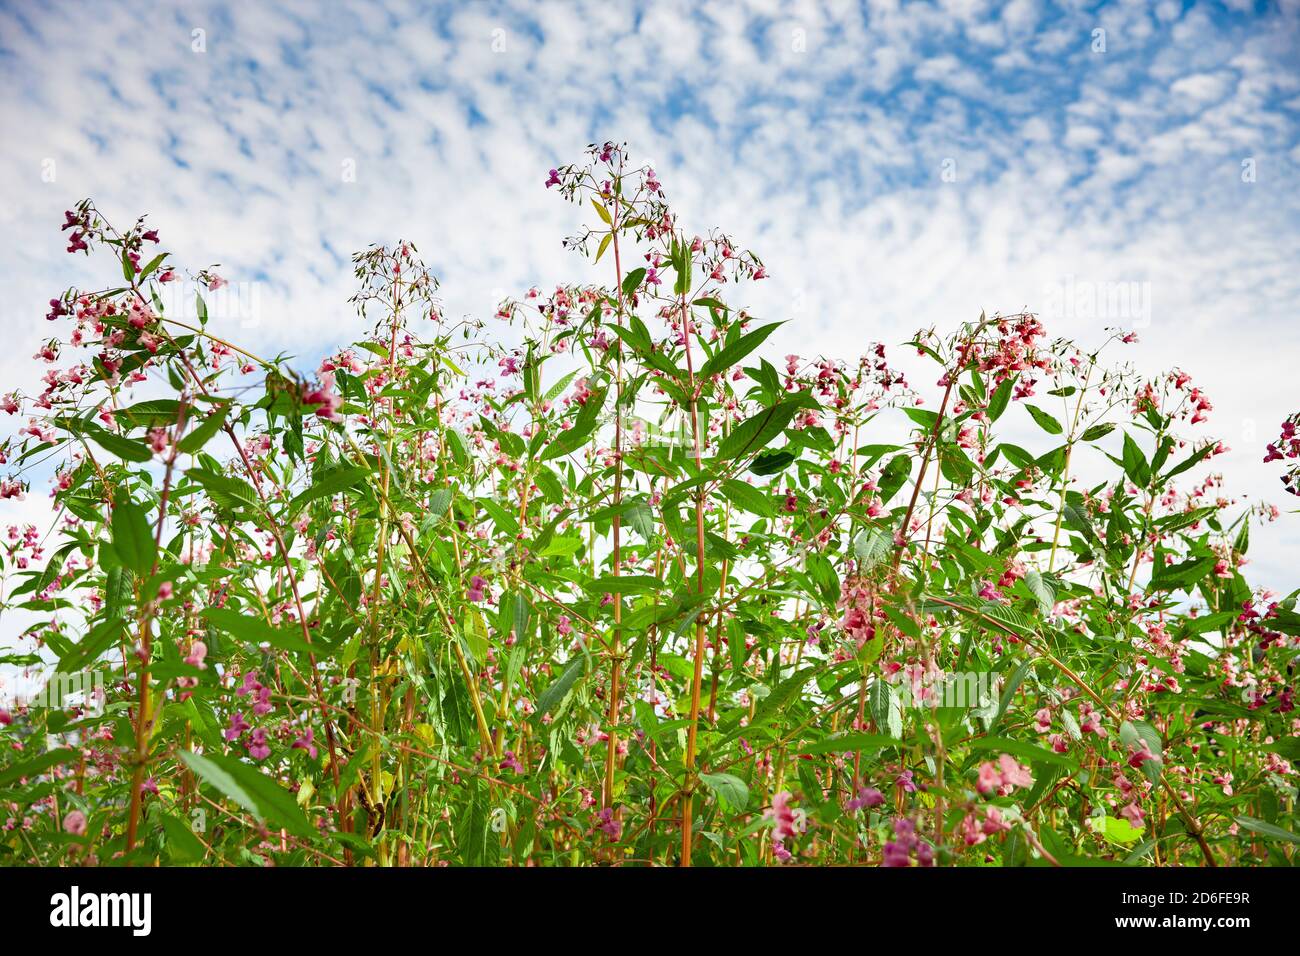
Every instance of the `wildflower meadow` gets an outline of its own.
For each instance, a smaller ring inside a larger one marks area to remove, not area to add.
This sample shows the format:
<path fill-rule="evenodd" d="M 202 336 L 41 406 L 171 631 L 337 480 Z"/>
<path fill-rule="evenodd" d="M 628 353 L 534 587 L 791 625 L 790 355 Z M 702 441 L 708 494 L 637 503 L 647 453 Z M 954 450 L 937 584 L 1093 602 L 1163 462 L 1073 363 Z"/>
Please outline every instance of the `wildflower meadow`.
<path fill-rule="evenodd" d="M 40 390 L 4 394 L 1 497 L 53 496 L 49 527 L 0 522 L 5 615 L 24 613 L 22 634 L 0 661 L 29 675 L 30 692 L 0 709 L 0 864 L 54 867 L 855 867 L 1290 866 L 1296 861 L 1297 665 L 1300 631 L 1296 597 L 1252 585 L 1246 555 L 1278 509 L 1237 497 L 1216 472 L 1212 403 L 1189 368 L 1140 375 L 1124 357 L 1137 332 L 1118 328 L 1070 342 L 1028 311 L 931 318 L 909 341 L 846 340 L 841 355 L 774 354 L 767 341 L 783 318 L 749 313 L 746 296 L 769 272 L 743 238 L 675 214 L 657 169 L 630 161 L 622 144 L 600 143 L 534 182 L 572 218 L 566 249 L 597 264 L 600 283 L 519 289 L 491 315 L 449 317 L 416 245 L 400 239 L 356 252 L 354 305 L 371 331 L 309 366 L 215 332 L 205 306 L 227 279 L 168 254 L 166 221 L 114 222 L 88 199 L 31 242 L 60 243 L 98 268 L 99 287 L 50 290 Z M 1300 439 L 1292 416 L 1259 464 L 1294 494 Z M 195 321 L 175 317 L 173 288 L 196 287 Z M 898 355 L 925 360 L 924 376 L 899 371 Z"/>

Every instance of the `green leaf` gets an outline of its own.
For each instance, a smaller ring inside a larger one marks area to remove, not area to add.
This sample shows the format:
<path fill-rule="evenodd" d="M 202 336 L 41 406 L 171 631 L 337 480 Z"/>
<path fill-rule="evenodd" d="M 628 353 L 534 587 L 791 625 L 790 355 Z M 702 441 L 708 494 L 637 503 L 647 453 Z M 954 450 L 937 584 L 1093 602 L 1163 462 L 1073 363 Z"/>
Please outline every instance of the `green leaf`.
<path fill-rule="evenodd" d="M 892 546 L 892 539 L 888 534 L 879 529 L 868 529 L 859 533 L 854 542 L 854 553 L 859 565 L 859 571 L 868 571 L 890 554 Z"/>
<path fill-rule="evenodd" d="M 231 408 L 231 403 L 225 402 L 215 409 L 176 444 L 181 452 L 192 454 L 200 450 L 223 426 Z"/>
<path fill-rule="evenodd" d="M 624 277 L 622 285 L 622 290 L 625 296 L 629 297 L 636 292 L 645 276 L 647 271 L 645 268 L 641 267 L 633 270 Z"/>
<path fill-rule="evenodd" d="M 127 408 L 117 410 L 113 414 L 116 421 L 127 427 L 137 427 L 141 426 L 158 427 L 174 424 L 179 416 L 180 402 L 173 399 L 157 399 L 137 403 Z"/>
<path fill-rule="evenodd" d="M 206 854 L 206 849 L 203 844 L 194 834 L 190 827 L 180 818 L 172 814 L 163 814 L 162 819 L 163 829 L 167 839 L 167 847 L 173 860 L 179 862 L 197 862 L 202 860 Z"/>
<path fill-rule="evenodd" d="M 1036 664 L 1036 659 L 1028 659 L 1021 663 L 1012 674 L 1002 691 L 995 715 L 989 726 L 994 727 L 1005 714 L 1016 692 L 1031 668 Z"/>
<path fill-rule="evenodd" d="M 701 773 L 699 777 L 708 787 L 720 797 L 734 810 L 738 812 L 744 811 L 748 805 L 750 796 L 747 784 L 741 779 L 731 774 L 723 773 Z"/>
<path fill-rule="evenodd" d="M 744 482 L 733 479 L 729 479 L 721 483 L 721 489 L 725 497 L 735 505 L 750 513 L 766 517 L 770 517 L 776 513 L 776 507 L 770 495 Z"/>
<path fill-rule="evenodd" d="M 1038 601 L 1040 612 L 1045 618 L 1051 615 L 1055 601 L 1054 591 L 1051 585 L 1044 579 L 1042 574 L 1036 570 L 1028 570 L 1025 576 L 1025 582 Z"/>
<path fill-rule="evenodd" d="M 94 627 L 78 642 L 72 645 L 67 652 L 60 656 L 59 670 L 64 673 L 76 673 L 97 659 L 109 648 L 125 639 L 127 635 L 124 622 L 116 616 L 109 616 Z M 115 570 L 120 583 L 121 572 L 120 568 Z"/>
<path fill-rule="evenodd" d="M 798 753 L 816 755 L 826 753 L 845 753 L 859 751 L 874 751 L 899 745 L 899 740 L 879 734 L 861 733 L 848 733 L 840 735 L 828 737 L 810 744 L 803 745 L 798 748 Z"/>
<path fill-rule="evenodd" d="M 301 653 L 319 653 L 321 648 L 309 643 L 295 630 L 271 625 L 261 618 L 252 616 L 231 608 L 208 608 L 200 614 L 215 627 L 243 641 L 259 645 L 264 643 L 280 649 Z"/>
<path fill-rule="evenodd" d="M 1240 827 L 1270 839 L 1300 844 L 1300 836 L 1279 826 L 1254 818 L 1243 816 L 1235 816 L 1235 820 Z"/>
<path fill-rule="evenodd" d="M 1217 443 L 1212 441 L 1193 453 L 1165 474 L 1164 479 L 1167 481 L 1188 470 L 1210 455 L 1217 448 Z"/>
<path fill-rule="evenodd" d="M 1088 822 L 1091 828 L 1113 842 L 1124 844 L 1132 843 L 1139 839 L 1145 830 L 1133 827 L 1127 819 L 1105 816 L 1090 818 Z"/>
<path fill-rule="evenodd" d="M 242 507 L 255 508 L 259 507 L 259 499 L 256 490 L 246 482 L 233 476 L 218 474 L 198 468 L 186 471 L 186 476 L 203 486 L 213 501 L 221 507 L 231 510 L 236 510 Z"/>
<path fill-rule="evenodd" d="M 490 648 L 488 631 L 486 622 L 483 616 L 477 609 L 468 608 L 461 620 L 462 632 L 466 646 L 473 660 L 480 663 L 485 662 Z"/>
<path fill-rule="evenodd" d="M 561 704 L 581 676 L 585 673 L 586 661 L 585 656 L 578 656 L 569 662 L 564 671 L 547 687 L 538 700 L 536 713 L 539 718 L 553 710 Z"/>
<path fill-rule="evenodd" d="M 333 469 L 323 472 L 317 476 L 310 487 L 291 500 L 287 513 L 291 518 L 305 505 L 316 499 L 333 496 L 352 487 L 371 474 L 370 468 L 362 466 L 353 466 Z"/>
<path fill-rule="evenodd" d="M 889 461 L 883 470 L 877 484 L 877 492 L 882 502 L 887 503 L 903 486 L 910 476 L 912 461 L 910 455 L 902 454 L 896 456 Z"/>
<path fill-rule="evenodd" d="M 871 686 L 869 693 L 869 704 L 871 713 L 877 727 L 886 732 L 891 739 L 902 740 L 902 712 L 901 705 L 890 684 L 878 676 Z"/>
<path fill-rule="evenodd" d="M 293 796 L 276 782 L 253 767 L 234 758 L 222 755 L 201 755 L 188 751 L 181 751 L 179 755 L 189 769 L 209 785 L 244 808 L 258 820 L 286 830 L 301 838 L 312 839 L 319 835 L 297 804 Z"/>
<path fill-rule="evenodd" d="M 987 408 L 987 415 L 990 423 L 995 422 L 1006 410 L 1013 390 L 1014 382 L 1014 376 L 1003 381 L 995 390 L 989 401 Z"/>
<path fill-rule="evenodd" d="M 586 583 L 585 587 L 591 591 L 599 593 L 625 594 L 652 591 L 658 588 L 660 584 L 659 579 L 652 575 L 621 575 L 616 577 L 612 575 L 606 575 Z"/>
<path fill-rule="evenodd" d="M 796 460 L 796 455 L 786 449 L 762 451 L 750 465 L 749 471 L 758 476 L 768 476 L 779 473 Z"/>
<path fill-rule="evenodd" d="M 1145 488 L 1150 479 L 1150 469 L 1144 454 L 1131 436 L 1125 431 L 1123 449 L 1123 465 L 1126 475 L 1140 488 Z"/>
<path fill-rule="evenodd" d="M 765 409 L 736 426 L 718 445 L 717 459 L 726 460 L 751 455 L 763 448 L 784 431 L 800 406 L 794 402 L 783 402 Z"/>
<path fill-rule="evenodd" d="M 1218 559 L 1213 554 L 1201 557 L 1194 557 L 1175 565 L 1166 566 L 1158 560 L 1151 578 L 1149 590 L 1188 590 L 1213 571 Z"/>
<path fill-rule="evenodd" d="M 730 336 L 724 347 L 704 364 L 700 371 L 701 377 L 708 377 L 714 374 L 728 370 L 757 348 L 783 323 L 774 322 L 732 340 Z"/>
<path fill-rule="evenodd" d="M 84 432 L 86 436 L 109 452 L 126 461 L 141 463 L 152 461 L 153 453 L 149 447 L 140 442 L 118 435 L 97 426 L 84 428 Z"/>
<path fill-rule="evenodd" d="M 599 417 L 603 407 L 605 392 L 601 390 L 590 395 L 575 417 L 572 427 L 561 432 L 545 446 L 540 456 L 543 461 L 566 455 L 584 445 L 599 423 Z"/>
<path fill-rule="evenodd" d="M 1095 441 L 1109 434 L 1117 426 L 1113 423 L 1105 422 L 1092 425 L 1084 431 L 1080 437 L 1082 441 L 1089 442 Z"/>
<path fill-rule="evenodd" d="M 77 749 L 65 748 L 50 751 L 30 759 L 16 763 L 0 769 L 0 786 L 6 786 L 22 778 L 34 777 L 53 767 L 73 762 L 79 759 L 80 753 Z"/>
<path fill-rule="evenodd" d="M 112 541 L 114 550 L 124 566 L 141 575 L 151 574 L 157 559 L 157 549 L 146 515 L 142 508 L 129 499 L 123 498 L 114 507 L 111 520 Z"/>
<path fill-rule="evenodd" d="M 449 488 L 443 487 L 433 492 L 429 499 L 428 514 L 434 518 L 438 518 L 445 514 L 450 506 L 453 496 L 453 491 Z"/>
<path fill-rule="evenodd" d="M 1030 414 L 1039 425 L 1047 432 L 1054 435 L 1063 433 L 1063 427 L 1055 418 L 1045 411 L 1031 404 L 1026 403 L 1025 407 Z"/>

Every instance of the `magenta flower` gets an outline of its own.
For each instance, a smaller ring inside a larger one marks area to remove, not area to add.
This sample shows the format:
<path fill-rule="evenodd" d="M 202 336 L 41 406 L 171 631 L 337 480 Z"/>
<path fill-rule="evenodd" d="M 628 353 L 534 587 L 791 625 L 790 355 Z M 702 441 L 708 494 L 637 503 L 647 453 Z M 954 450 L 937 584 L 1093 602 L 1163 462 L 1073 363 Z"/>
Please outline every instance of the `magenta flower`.
<path fill-rule="evenodd" d="M 231 714 L 230 719 L 230 725 L 224 732 L 224 737 L 227 742 L 232 742 L 239 738 L 251 726 L 245 720 L 241 712 L 236 711 Z"/>
<path fill-rule="evenodd" d="M 499 769 L 504 770 L 508 769 L 521 774 L 526 773 L 526 768 L 518 759 L 514 751 L 506 751 L 502 759 L 499 764 Z"/>
<path fill-rule="evenodd" d="M 469 586 L 466 593 L 466 599 L 471 602 L 478 603 L 485 600 L 485 591 L 488 581 L 480 575 L 474 575 L 471 579 Z"/>
<path fill-rule="evenodd" d="M 293 743 L 291 749 L 302 749 L 307 751 L 309 757 L 313 759 L 317 757 L 318 753 L 317 749 L 313 741 L 314 733 L 312 728 L 308 727 Z"/>
<path fill-rule="evenodd" d="M 267 731 L 263 728 L 256 728 L 251 734 L 247 747 L 249 755 L 256 760 L 262 760 L 269 756 L 270 750 L 267 740 Z"/>
<path fill-rule="evenodd" d="M 615 841 L 620 838 L 622 831 L 622 823 L 618 820 L 614 818 L 614 810 L 608 807 L 601 810 L 596 817 L 598 828 L 607 834 L 611 840 Z"/>
<path fill-rule="evenodd" d="M 857 796 L 849 800 L 846 804 L 846 810 L 853 811 L 883 805 L 885 801 L 884 795 L 878 790 L 872 787 L 863 787 L 858 790 Z"/>

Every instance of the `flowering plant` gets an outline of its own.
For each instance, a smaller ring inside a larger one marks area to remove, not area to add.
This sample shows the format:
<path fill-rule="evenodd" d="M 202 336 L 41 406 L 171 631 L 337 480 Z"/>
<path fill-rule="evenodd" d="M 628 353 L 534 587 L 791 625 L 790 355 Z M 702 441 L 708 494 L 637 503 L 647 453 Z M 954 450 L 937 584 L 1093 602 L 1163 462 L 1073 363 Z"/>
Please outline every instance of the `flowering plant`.
<path fill-rule="evenodd" d="M 926 329 L 904 346 L 935 365 L 935 386 L 914 387 L 875 342 L 858 359 L 762 357 L 774 329 L 736 304 L 734 291 L 767 276 L 763 261 L 720 231 L 696 234 L 679 222 L 656 175 L 607 142 L 544 182 L 590 218 L 565 244 L 605 269 L 609 285 L 560 286 L 503 302 L 491 324 L 444 317 L 432 278 L 409 241 L 356 254 L 357 306 L 374 329 L 305 376 L 215 335 L 201 298 L 195 323 L 168 314 L 161 291 L 183 273 L 142 220 L 120 232 L 87 200 L 68 213 L 69 252 L 113 258 L 113 286 L 52 299 L 43 392 L 5 395 L 0 408 L 23 423 L 1 449 L 3 498 L 22 498 L 52 468 L 53 528 L 10 527 L 4 555 L 5 607 L 37 617 L 2 660 L 58 679 L 87 674 L 74 698 L 47 693 L 0 709 L 0 849 L 11 864 L 673 864 L 1067 865 L 1094 858 L 1153 865 L 1288 863 L 1295 848 L 1295 662 L 1300 624 L 1294 601 L 1252 589 L 1242 574 L 1252 521 L 1270 510 L 1237 507 L 1204 468 L 1223 446 L 1193 435 L 1212 405 L 1182 370 L 1147 379 L 1108 358 L 1132 333 L 1082 345 L 1051 338 L 1033 314 L 983 316 L 947 335 Z M 997 437 L 1004 415 L 1037 429 L 1033 448 Z M 225 281 L 208 269 L 193 278 L 208 291 Z"/>

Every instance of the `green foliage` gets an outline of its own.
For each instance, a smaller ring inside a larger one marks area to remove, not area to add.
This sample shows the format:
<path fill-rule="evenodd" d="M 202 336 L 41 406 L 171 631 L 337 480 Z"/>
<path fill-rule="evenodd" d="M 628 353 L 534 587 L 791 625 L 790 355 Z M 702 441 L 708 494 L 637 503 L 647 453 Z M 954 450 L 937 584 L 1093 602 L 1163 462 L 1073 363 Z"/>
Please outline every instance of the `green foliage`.
<path fill-rule="evenodd" d="M 69 297 L 104 330 L 83 338 L 85 376 L 59 378 L 33 412 L 38 426 L 8 440 L 9 489 L 28 490 L 42 461 L 55 468 L 56 526 L 12 539 L 5 552 L 5 604 L 36 621 L 4 662 L 90 677 L 106 699 L 90 708 L 53 697 L 6 709 L 0 727 L 0 794 L 29 825 L 0 834 L 7 860 L 27 864 L 522 865 L 882 862 L 900 815 L 936 843 L 940 862 L 1291 863 L 1296 852 L 1294 662 L 1300 619 L 1293 595 L 1264 602 L 1240 572 L 1254 510 L 1232 515 L 1216 487 L 1195 473 L 1218 444 L 1186 437 L 1198 401 L 1177 374 L 1148 380 L 1101 358 L 1107 343 L 1050 342 L 1033 315 L 983 316 L 946 337 L 923 331 L 906 348 L 941 385 L 922 404 L 882 344 L 845 360 L 763 357 L 781 323 L 755 321 L 729 296 L 766 274 L 761 260 L 723 235 L 682 232 L 648 175 L 608 143 L 584 166 L 557 171 L 562 195 L 591 220 L 567 245 L 598 260 L 607 285 L 565 287 L 501 304 L 496 326 L 441 316 L 432 279 L 409 242 L 357 254 L 355 303 L 372 332 L 304 378 L 288 360 L 258 358 L 162 312 L 162 256 L 117 280 L 143 242 L 143 225 L 119 235 L 85 202 L 73 214 L 91 244 L 110 251 L 110 289 Z M 1037 425 L 1022 447 L 994 431 L 1017 403 Z"/>

